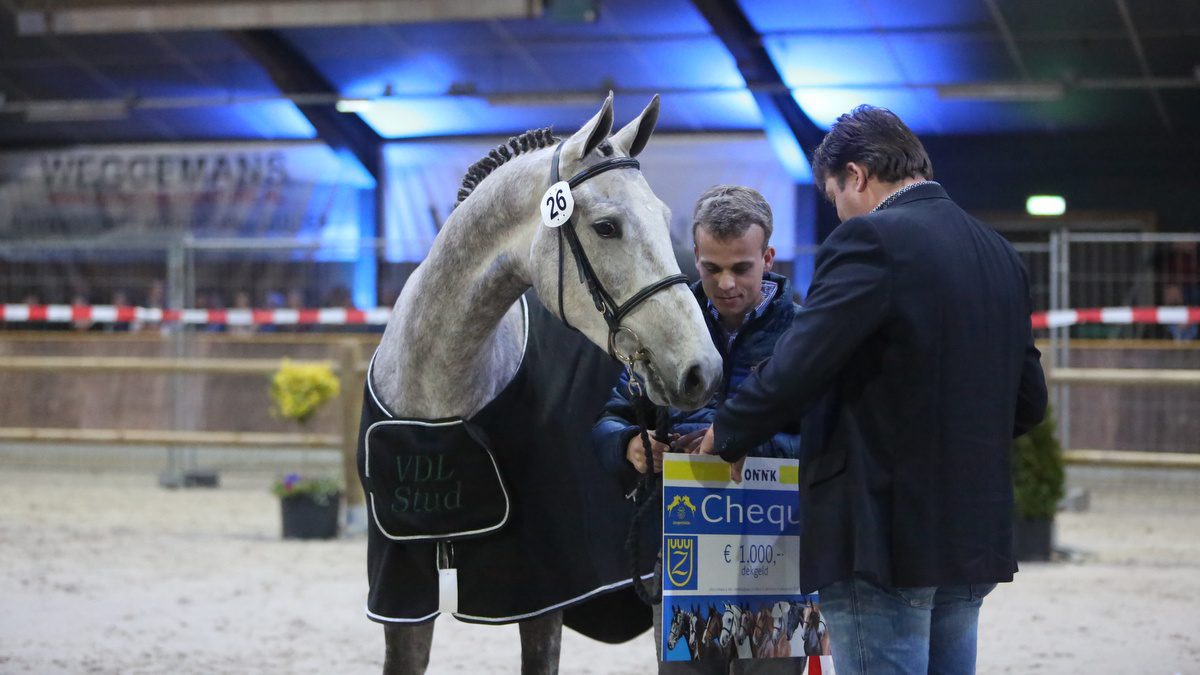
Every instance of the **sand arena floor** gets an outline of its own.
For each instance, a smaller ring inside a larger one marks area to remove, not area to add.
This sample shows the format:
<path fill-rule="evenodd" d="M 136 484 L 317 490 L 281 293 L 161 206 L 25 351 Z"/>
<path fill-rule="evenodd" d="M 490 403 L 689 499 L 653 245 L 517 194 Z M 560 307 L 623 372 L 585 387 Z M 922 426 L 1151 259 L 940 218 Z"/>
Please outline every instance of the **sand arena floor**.
<path fill-rule="evenodd" d="M 278 507 L 266 476 L 227 475 L 220 489 L 163 490 L 149 473 L 49 472 L 0 467 L 0 673 L 374 673 L 382 665 L 382 630 L 361 614 L 366 588 L 363 537 L 320 542 L 280 541 Z M 979 673 L 1200 673 L 1200 492 L 1194 483 L 1175 482 L 1165 491 L 1160 484 L 1094 492 L 1090 511 L 1059 516 L 1058 541 L 1073 552 L 1070 562 L 1025 565 L 1016 582 L 1003 586 L 985 603 L 981 625 Z M 439 619 L 433 651 L 431 673 L 518 673 L 519 646 L 515 627 L 485 628 Z M 650 636 L 620 646 L 602 645 L 568 631 L 564 637 L 562 673 L 655 673 Z"/>

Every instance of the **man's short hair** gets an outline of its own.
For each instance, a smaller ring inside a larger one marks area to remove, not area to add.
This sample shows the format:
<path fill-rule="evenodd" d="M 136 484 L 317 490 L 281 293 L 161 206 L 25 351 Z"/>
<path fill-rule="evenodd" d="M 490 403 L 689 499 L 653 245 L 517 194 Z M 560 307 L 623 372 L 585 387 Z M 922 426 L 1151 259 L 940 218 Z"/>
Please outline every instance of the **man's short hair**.
<path fill-rule="evenodd" d="M 879 181 L 887 183 L 896 182 L 912 176 L 918 176 L 928 180 L 934 178 L 930 159 L 921 142 L 899 117 L 888 109 L 865 105 L 860 105 L 837 119 L 815 152 L 812 163 L 816 187 L 823 192 L 826 179 L 831 176 L 837 179 L 839 190 L 844 186 L 846 166 L 850 161 L 862 166 Z"/>
<path fill-rule="evenodd" d="M 760 226 L 764 232 L 763 251 L 767 249 L 773 229 L 773 218 L 771 208 L 766 200 L 758 191 L 748 187 L 733 185 L 718 185 L 709 189 L 698 198 L 693 215 L 693 238 L 695 238 L 697 228 L 701 227 L 717 240 L 726 240 L 740 238 L 754 225 Z"/>

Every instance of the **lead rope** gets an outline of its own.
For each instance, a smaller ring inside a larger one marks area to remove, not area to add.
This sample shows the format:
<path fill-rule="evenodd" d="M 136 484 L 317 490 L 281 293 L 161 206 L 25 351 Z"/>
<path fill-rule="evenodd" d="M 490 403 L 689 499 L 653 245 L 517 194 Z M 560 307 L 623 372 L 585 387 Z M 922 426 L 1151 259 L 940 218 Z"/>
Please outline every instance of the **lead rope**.
<path fill-rule="evenodd" d="M 627 536 L 626 547 L 630 555 L 631 581 L 635 592 L 641 601 L 650 606 L 658 605 L 662 599 L 662 568 L 660 559 L 653 576 L 653 591 L 648 591 L 641 576 L 639 563 L 641 558 L 640 523 L 653 509 L 661 518 L 662 504 L 662 476 L 654 471 L 652 450 L 648 432 L 651 410 L 655 417 L 655 440 L 668 444 L 670 433 L 670 422 L 669 409 L 664 406 L 655 406 L 644 393 L 630 369 L 629 371 L 629 388 L 644 454 L 647 470 L 639 480 L 635 493 L 635 509 Z"/>

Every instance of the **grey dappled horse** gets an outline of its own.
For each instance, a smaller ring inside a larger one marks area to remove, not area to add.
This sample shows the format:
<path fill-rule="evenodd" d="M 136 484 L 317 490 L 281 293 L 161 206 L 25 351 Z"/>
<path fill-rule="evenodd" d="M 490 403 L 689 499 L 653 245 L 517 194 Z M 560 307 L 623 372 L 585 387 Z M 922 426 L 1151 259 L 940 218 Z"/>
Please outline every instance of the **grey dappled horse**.
<path fill-rule="evenodd" d="M 411 275 L 394 307 L 375 358 L 374 388 L 381 401 L 399 417 L 430 419 L 473 416 L 498 394 L 518 371 L 525 335 L 519 297 L 532 287 L 547 307 L 601 348 L 609 349 L 613 330 L 578 277 L 570 253 L 561 264 L 559 232 L 542 224 L 540 202 L 548 186 L 554 145 L 514 147 L 473 169 L 460 193 L 460 201 L 440 230 L 427 257 Z M 640 170 L 618 170 L 596 174 L 573 189 L 577 238 L 603 288 L 619 304 L 680 271 L 668 236 L 669 209 L 651 190 Z M 721 360 L 709 337 L 699 307 L 684 284 L 657 289 L 618 320 L 626 341 L 632 339 L 641 357 L 631 363 L 654 403 L 690 410 L 702 405 L 721 377 Z M 614 157 L 635 157 L 646 145 L 659 114 L 657 97 L 629 124 L 610 136 L 613 120 L 611 93 L 597 114 L 562 144 L 559 170 L 563 179 Z M 554 611 L 520 622 L 523 673 L 557 673 L 562 621 L 562 611 Z M 428 665 L 433 622 L 420 625 L 385 625 L 385 673 L 422 673 Z"/>

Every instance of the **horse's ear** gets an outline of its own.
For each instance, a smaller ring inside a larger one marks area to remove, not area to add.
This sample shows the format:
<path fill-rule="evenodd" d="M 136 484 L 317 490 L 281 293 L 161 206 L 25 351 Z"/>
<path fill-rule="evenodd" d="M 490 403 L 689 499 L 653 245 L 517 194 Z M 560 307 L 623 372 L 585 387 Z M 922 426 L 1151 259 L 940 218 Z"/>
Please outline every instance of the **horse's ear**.
<path fill-rule="evenodd" d="M 611 132 L 613 121 L 613 95 L 610 91 L 599 112 L 563 144 L 563 156 L 566 161 L 572 163 L 581 161 L 607 138 Z"/>
<path fill-rule="evenodd" d="M 635 157 L 643 150 L 655 128 L 659 114 L 660 100 L 658 95 L 656 94 L 640 115 L 612 136 L 611 142 L 614 148 L 624 152 L 628 157 Z"/>

